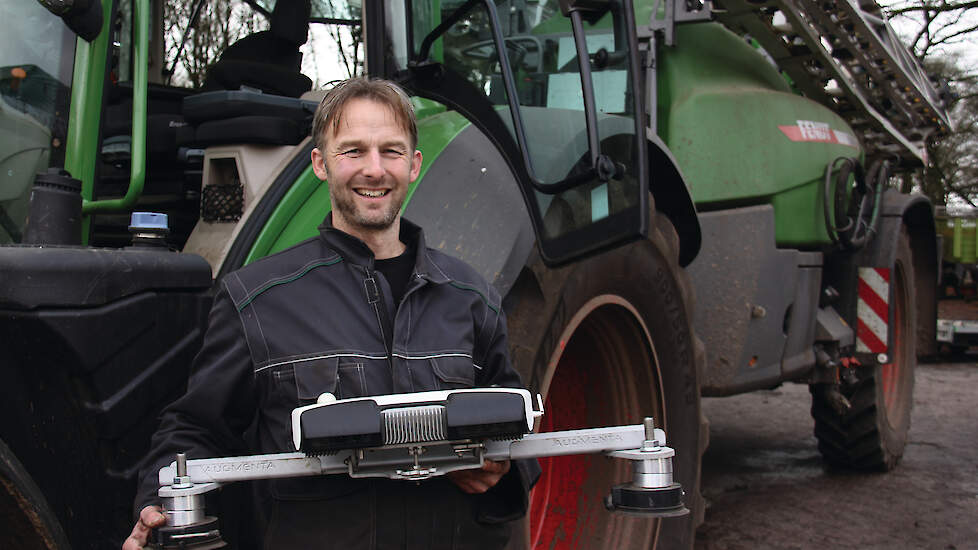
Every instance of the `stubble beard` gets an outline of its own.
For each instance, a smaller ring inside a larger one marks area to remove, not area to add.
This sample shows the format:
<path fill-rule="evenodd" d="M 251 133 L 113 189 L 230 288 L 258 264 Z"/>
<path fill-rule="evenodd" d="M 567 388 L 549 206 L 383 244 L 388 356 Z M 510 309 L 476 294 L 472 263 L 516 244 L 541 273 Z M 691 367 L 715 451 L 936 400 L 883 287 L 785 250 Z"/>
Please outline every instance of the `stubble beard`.
<path fill-rule="evenodd" d="M 378 231 L 385 230 L 391 227 L 396 219 L 404 200 L 403 196 L 396 198 L 385 211 L 379 213 L 375 211 L 369 212 L 374 215 L 366 215 L 358 209 L 355 203 L 355 191 L 345 187 L 338 193 L 330 193 L 334 198 L 335 207 L 347 222 L 362 230 L 369 231 Z M 394 193 L 393 189 L 388 193 Z"/>

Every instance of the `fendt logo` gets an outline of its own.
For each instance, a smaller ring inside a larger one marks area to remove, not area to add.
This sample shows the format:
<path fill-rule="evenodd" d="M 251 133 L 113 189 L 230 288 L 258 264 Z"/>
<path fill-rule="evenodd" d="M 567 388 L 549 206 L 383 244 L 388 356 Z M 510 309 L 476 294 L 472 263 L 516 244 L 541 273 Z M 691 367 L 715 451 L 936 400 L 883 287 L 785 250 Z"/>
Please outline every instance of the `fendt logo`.
<path fill-rule="evenodd" d="M 832 129 L 828 123 L 805 120 L 797 120 L 795 126 L 787 125 L 779 125 L 778 127 L 789 140 L 796 142 L 806 142 L 833 143 L 858 148 L 858 142 L 852 134 Z"/>
<path fill-rule="evenodd" d="M 812 141 L 830 141 L 832 138 L 832 131 L 829 124 L 810 121 L 798 120 L 798 125 L 801 135 L 804 139 Z"/>

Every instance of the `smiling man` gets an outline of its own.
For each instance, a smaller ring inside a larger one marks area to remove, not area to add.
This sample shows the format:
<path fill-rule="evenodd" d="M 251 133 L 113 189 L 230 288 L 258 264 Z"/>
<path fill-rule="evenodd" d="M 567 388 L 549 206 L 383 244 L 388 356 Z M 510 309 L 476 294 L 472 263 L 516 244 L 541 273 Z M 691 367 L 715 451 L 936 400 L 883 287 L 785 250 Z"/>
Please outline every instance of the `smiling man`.
<path fill-rule="evenodd" d="M 391 97 L 381 94 L 390 88 L 377 89 L 373 93 L 379 95 L 350 96 L 362 86 L 365 94 L 371 81 L 345 83 L 345 88 L 326 97 L 316 115 L 313 132 L 318 144 L 311 154 L 314 171 L 319 178 L 328 182 L 332 206 L 334 227 L 365 242 L 379 259 L 400 255 L 406 247 L 399 239 L 400 219 L 399 213 L 407 192 L 408 185 L 418 177 L 423 155 L 416 148 L 417 130 L 410 110 L 410 104 L 391 106 L 392 101 L 403 102 L 408 100 L 398 95 Z"/>
<path fill-rule="evenodd" d="M 498 293 L 468 265 L 426 246 L 422 230 L 399 215 L 409 186 L 419 175 L 423 155 L 417 149 L 417 126 L 409 97 L 392 82 L 359 78 L 336 85 L 325 97 L 314 115 L 312 163 L 316 175 L 329 185 L 332 210 L 320 228 L 319 235 L 227 275 L 219 285 L 203 346 L 192 367 L 186 395 L 167 408 L 152 442 L 153 460 L 144 470 L 136 504 L 140 516 L 123 549 L 143 548 L 152 529 L 163 524 L 156 494 L 156 472 L 180 451 L 192 458 L 292 451 L 290 411 L 329 391 L 339 398 L 494 385 L 519 388 L 520 379 L 509 363 L 505 322 Z M 487 463 L 482 469 L 457 472 L 421 483 L 336 476 L 252 482 L 258 548 L 481 549 L 503 548 L 510 536 L 511 522 L 526 512 L 527 492 L 538 471 L 535 463 Z"/>

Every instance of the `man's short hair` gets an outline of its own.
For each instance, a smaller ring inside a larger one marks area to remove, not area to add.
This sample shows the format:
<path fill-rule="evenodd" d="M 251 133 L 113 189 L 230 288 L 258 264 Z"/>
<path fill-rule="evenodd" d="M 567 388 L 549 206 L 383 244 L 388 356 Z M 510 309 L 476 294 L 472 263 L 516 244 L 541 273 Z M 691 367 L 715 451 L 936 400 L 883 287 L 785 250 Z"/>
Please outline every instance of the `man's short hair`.
<path fill-rule="evenodd" d="M 326 132 L 335 133 L 341 120 L 343 108 L 351 99 L 367 99 L 387 106 L 394 115 L 398 124 L 408 133 L 412 150 L 417 147 L 418 135 L 415 113 L 409 97 L 399 85 L 387 80 L 364 77 L 355 77 L 339 83 L 329 90 L 317 108 L 313 119 L 312 134 L 314 145 L 322 151 L 326 141 Z"/>

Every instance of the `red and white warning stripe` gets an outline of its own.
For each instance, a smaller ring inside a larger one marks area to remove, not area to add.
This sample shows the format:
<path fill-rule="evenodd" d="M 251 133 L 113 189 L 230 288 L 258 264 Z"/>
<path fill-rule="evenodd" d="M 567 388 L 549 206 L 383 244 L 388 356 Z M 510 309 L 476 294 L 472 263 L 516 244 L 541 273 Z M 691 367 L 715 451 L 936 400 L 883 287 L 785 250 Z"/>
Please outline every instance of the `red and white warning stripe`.
<path fill-rule="evenodd" d="M 886 353 L 888 336 L 890 268 L 859 268 L 859 274 L 857 316 L 858 320 L 856 352 Z"/>

